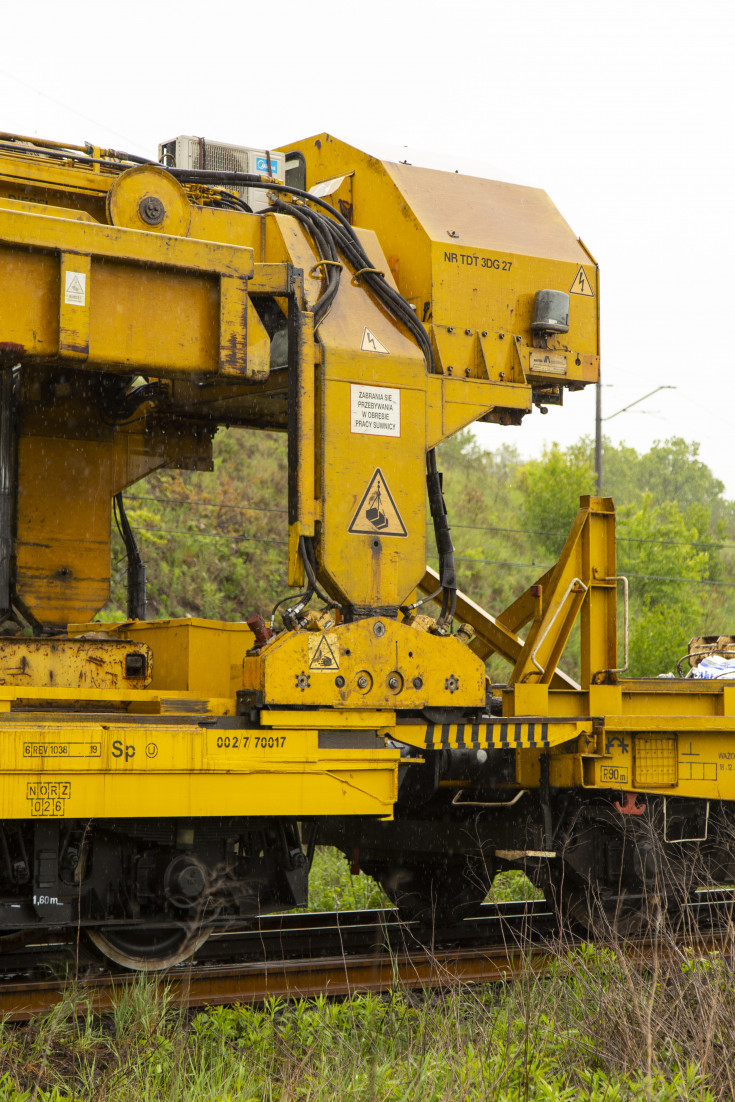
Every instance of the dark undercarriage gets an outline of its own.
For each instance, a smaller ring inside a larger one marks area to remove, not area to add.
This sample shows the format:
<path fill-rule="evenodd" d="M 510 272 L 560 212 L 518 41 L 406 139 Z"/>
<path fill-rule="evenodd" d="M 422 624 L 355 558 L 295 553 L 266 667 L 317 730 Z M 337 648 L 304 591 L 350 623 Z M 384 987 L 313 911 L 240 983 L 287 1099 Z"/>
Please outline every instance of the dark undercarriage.
<path fill-rule="evenodd" d="M 74 926 L 87 930 L 102 953 L 132 967 L 157 966 L 189 954 L 210 929 L 241 924 L 259 914 L 307 905 L 309 864 L 316 844 L 340 848 L 354 868 L 375 877 L 405 919 L 442 925 L 476 914 L 499 870 L 520 867 L 559 911 L 562 923 L 593 930 L 599 922 L 616 925 L 623 933 L 640 931 L 655 907 L 680 908 L 697 888 L 735 882 L 735 815 L 729 805 L 649 795 L 630 805 L 620 801 L 621 793 L 548 788 L 521 790 L 513 782 L 514 752 L 495 750 L 479 769 L 472 751 L 428 752 L 404 765 L 394 821 L 351 818 L 310 820 L 235 818 L 5 821 L 0 830 L 0 935 Z"/>

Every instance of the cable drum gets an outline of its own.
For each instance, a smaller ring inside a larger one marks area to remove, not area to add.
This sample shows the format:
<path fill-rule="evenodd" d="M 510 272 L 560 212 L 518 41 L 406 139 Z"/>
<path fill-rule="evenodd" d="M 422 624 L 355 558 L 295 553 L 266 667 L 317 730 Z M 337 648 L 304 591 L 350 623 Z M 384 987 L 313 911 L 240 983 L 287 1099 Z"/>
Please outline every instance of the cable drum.
<path fill-rule="evenodd" d="M 127 228 L 184 237 L 188 236 L 191 218 L 191 208 L 184 189 L 162 166 L 152 164 L 138 166 L 128 169 L 117 178 L 107 193 L 107 214 L 112 225 Z"/>

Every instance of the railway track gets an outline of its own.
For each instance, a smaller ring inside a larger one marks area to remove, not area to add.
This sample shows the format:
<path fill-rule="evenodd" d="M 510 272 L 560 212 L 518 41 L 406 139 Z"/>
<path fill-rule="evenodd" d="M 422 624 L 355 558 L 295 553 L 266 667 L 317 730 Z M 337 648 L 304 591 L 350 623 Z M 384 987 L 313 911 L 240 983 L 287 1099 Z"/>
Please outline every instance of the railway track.
<path fill-rule="evenodd" d="M 167 973 L 164 978 L 176 1004 L 191 1007 L 215 1004 L 262 1002 L 271 997 L 294 998 L 318 996 L 346 996 L 359 992 L 383 992 L 399 987 L 411 989 L 450 986 L 459 983 L 487 983 L 510 979 L 523 965 L 540 969 L 546 966 L 549 954 L 540 949 L 525 952 L 497 947 L 485 949 L 419 951 L 391 954 L 384 951 L 369 955 L 317 958 L 230 965 L 190 965 Z M 10 1020 L 26 1020 L 47 1010 L 73 987 L 83 998 L 83 1005 L 99 1012 L 110 1010 L 122 987 L 136 981 L 136 974 L 127 972 L 86 978 L 75 981 L 19 981 L 4 986 L 0 995 L 0 1012 Z"/>
<path fill-rule="evenodd" d="M 562 948 L 554 917 L 543 902 L 486 905 L 478 918 L 437 932 L 399 921 L 393 911 L 383 910 L 277 915 L 262 917 L 257 927 L 214 933 L 191 961 L 154 976 L 168 986 L 174 1004 L 187 1007 L 233 1003 L 259 1003 L 273 997 L 290 999 L 407 989 L 448 988 L 457 985 L 506 981 L 529 969 L 538 974 L 549 968 Z M 103 970 L 79 954 L 77 932 L 60 933 L 52 944 L 28 945 L 6 961 L 0 988 L 0 1015 L 12 1021 L 24 1021 L 42 1013 L 72 993 L 79 996 L 80 1009 L 103 1013 L 110 1010 L 124 989 L 139 980 L 139 972 Z M 634 964 L 644 966 L 657 953 L 659 960 L 681 957 L 684 945 L 702 951 L 732 952 L 732 929 L 713 929 L 711 899 L 690 904 L 693 920 L 681 934 L 667 931 L 666 938 L 633 940 L 619 943 Z M 706 910 L 708 918 L 697 931 L 698 911 Z M 565 935 L 563 949 L 579 943 Z M 50 960 L 57 974 L 47 974 Z"/>

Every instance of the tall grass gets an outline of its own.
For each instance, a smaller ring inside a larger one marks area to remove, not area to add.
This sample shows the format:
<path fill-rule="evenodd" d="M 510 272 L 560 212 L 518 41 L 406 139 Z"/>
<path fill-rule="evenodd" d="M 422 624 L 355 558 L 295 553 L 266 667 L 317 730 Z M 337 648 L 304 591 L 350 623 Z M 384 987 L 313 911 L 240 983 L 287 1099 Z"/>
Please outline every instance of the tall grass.
<path fill-rule="evenodd" d="M 398 987 L 388 995 L 357 994 L 346 1000 L 269 1001 L 265 1006 L 212 1007 L 198 1013 L 175 1007 L 164 978 L 142 977 L 119 989 L 113 1012 L 103 1017 L 92 1012 L 83 986 L 70 986 L 59 1006 L 27 1025 L 0 1024 L 0 1102 L 277 1102 L 326 1102 L 330 1100 L 451 1102 L 525 1102 L 586 1100 L 595 1102 L 735 1099 L 735 972 L 730 953 L 702 949 L 694 934 L 683 948 L 665 922 L 656 927 L 652 954 L 643 966 L 607 928 L 596 945 L 560 942 L 550 947 L 552 965 L 541 975 L 528 966 L 513 982 L 491 986 L 448 983 L 443 990 L 412 991 Z M 382 906 L 381 892 L 370 878 L 350 875 L 346 861 L 333 850 L 323 850 L 315 858 L 314 908 Z M 534 890 L 520 874 L 502 874 L 492 888 L 496 898 L 517 898 Z"/>
<path fill-rule="evenodd" d="M 317 847 L 315 853 L 309 876 L 309 911 L 356 910 L 390 907 L 390 902 L 376 881 L 362 872 L 355 875 L 350 874 L 350 864 L 341 852 L 331 847 Z"/>
<path fill-rule="evenodd" d="M 420 1100 L 424 1102 L 505 1100 L 617 1100 L 732 1099 L 735 1095 L 735 1075 L 730 1065 L 735 1043 L 735 975 L 726 956 L 674 949 L 671 942 L 653 967 L 634 968 L 621 946 L 558 948 L 550 973 L 537 976 L 530 968 L 512 983 L 489 986 L 456 985 L 442 992 L 397 990 L 388 996 L 360 995 L 341 1001 L 270 1002 L 263 1007 L 214 1007 L 196 1014 L 173 1007 L 165 983 L 144 978 L 121 990 L 111 1016 L 99 1018 L 85 1008 L 85 992 L 70 990 L 63 1004 L 28 1026 L 0 1026 L 0 1099 L 123 1102 L 136 1099 L 164 1102 L 228 1102 L 252 1100 Z"/>

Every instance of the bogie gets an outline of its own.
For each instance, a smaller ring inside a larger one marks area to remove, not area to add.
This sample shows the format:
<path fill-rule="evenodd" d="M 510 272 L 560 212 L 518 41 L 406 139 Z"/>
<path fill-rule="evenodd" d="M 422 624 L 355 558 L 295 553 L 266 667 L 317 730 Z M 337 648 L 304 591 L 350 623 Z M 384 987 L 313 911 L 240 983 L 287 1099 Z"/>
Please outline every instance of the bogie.
<path fill-rule="evenodd" d="M 186 955 L 199 945 L 201 930 L 229 924 L 269 910 L 305 905 L 307 897 L 306 859 L 293 821 L 204 820 L 168 821 L 140 819 L 117 822 L 21 823 L 0 828 L 0 843 L 8 857 L 0 873 L 0 924 L 5 930 L 76 926 L 91 931 L 101 952 L 107 946 L 121 957 L 142 958 L 147 944 L 154 959 Z M 23 868 L 9 856 L 21 848 L 27 859 Z"/>

